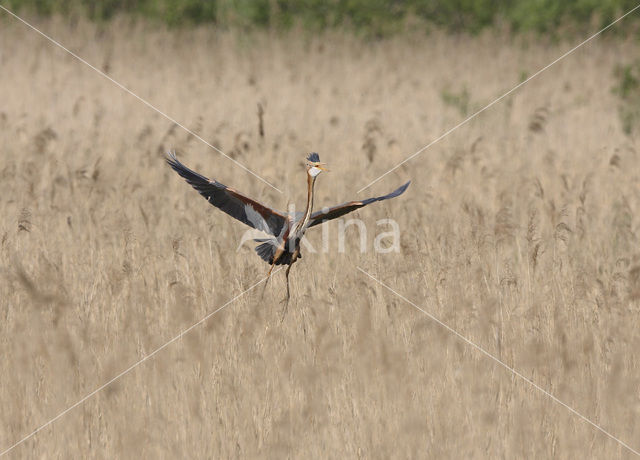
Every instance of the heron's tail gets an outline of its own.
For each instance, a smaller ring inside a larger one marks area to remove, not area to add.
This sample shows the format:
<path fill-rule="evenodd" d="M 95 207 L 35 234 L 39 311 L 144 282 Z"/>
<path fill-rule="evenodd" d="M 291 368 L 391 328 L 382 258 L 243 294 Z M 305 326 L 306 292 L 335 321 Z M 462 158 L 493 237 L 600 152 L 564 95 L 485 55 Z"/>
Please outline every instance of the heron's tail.
<path fill-rule="evenodd" d="M 277 246 L 270 240 L 266 242 L 259 245 L 255 248 L 256 253 L 265 261 L 272 265 Z M 289 264 L 291 261 L 292 253 L 287 251 L 283 253 L 281 257 L 276 261 L 276 265 L 282 265 Z M 299 258 L 303 257 L 300 254 Z"/>

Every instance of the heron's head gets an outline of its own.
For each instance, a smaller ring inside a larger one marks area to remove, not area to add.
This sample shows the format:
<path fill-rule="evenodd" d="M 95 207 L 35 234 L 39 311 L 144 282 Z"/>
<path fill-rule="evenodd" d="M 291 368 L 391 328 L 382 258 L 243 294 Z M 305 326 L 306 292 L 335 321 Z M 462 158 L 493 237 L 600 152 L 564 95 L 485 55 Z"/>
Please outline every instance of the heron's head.
<path fill-rule="evenodd" d="M 319 155 L 315 152 L 309 154 L 306 160 L 307 172 L 310 176 L 315 178 L 317 176 L 323 171 L 329 171 L 324 167 L 325 163 L 320 162 Z"/>

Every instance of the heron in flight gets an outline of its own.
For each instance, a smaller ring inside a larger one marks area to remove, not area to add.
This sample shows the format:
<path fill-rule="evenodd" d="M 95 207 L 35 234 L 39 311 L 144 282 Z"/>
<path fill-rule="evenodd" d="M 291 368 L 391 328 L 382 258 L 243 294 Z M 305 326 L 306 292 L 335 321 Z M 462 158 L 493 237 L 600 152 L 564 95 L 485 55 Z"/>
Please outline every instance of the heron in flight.
<path fill-rule="evenodd" d="M 307 185 L 307 204 L 304 212 L 288 213 L 280 212 L 263 205 L 247 197 L 215 180 L 211 180 L 188 168 L 177 159 L 174 153 L 169 152 L 166 159 L 167 163 L 211 204 L 236 219 L 255 229 L 266 233 L 267 237 L 254 240 L 260 243 L 255 249 L 258 255 L 271 265 L 267 277 L 267 282 L 275 265 L 286 265 L 287 301 L 289 297 L 289 274 L 291 267 L 301 255 L 300 242 L 307 229 L 344 215 L 371 203 L 396 197 L 404 193 L 409 185 L 410 181 L 388 194 L 359 201 L 352 201 L 313 212 L 314 186 L 317 178 L 321 172 L 326 170 L 317 153 L 310 153 L 306 159 Z"/>

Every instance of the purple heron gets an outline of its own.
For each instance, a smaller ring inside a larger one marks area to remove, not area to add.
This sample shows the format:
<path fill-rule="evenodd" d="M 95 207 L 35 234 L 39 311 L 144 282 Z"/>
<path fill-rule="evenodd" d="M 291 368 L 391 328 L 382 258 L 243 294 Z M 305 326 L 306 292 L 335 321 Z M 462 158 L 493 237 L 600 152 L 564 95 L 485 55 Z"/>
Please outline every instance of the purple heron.
<path fill-rule="evenodd" d="M 300 251 L 300 242 L 307 229 L 339 217 L 371 203 L 397 197 L 409 187 L 410 181 L 388 194 L 359 201 L 352 201 L 313 212 L 314 185 L 319 174 L 326 170 L 317 153 L 310 153 L 306 159 L 307 185 L 307 204 L 304 212 L 288 213 L 280 212 L 263 205 L 247 197 L 215 180 L 211 180 L 193 171 L 180 162 L 173 153 L 168 153 L 166 160 L 169 165 L 206 199 L 211 204 L 232 217 L 257 230 L 265 232 L 268 236 L 254 240 L 260 243 L 255 249 L 258 255 L 271 265 L 267 277 L 269 278 L 274 266 L 286 264 L 287 300 L 289 299 L 289 271 L 298 258 L 302 257 Z"/>

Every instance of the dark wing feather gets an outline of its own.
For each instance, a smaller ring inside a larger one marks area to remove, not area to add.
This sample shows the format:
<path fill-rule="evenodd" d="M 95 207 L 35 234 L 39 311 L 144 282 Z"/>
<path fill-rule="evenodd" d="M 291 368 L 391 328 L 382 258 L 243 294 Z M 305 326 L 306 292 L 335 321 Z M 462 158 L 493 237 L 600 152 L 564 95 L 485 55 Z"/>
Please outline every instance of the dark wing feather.
<path fill-rule="evenodd" d="M 253 200 L 218 182 L 207 178 L 191 170 L 180 162 L 173 153 L 168 153 L 166 160 L 169 165 L 194 188 L 213 205 L 229 215 L 253 228 L 265 231 L 275 236 L 279 236 L 287 221 L 286 216 Z"/>
<path fill-rule="evenodd" d="M 393 198 L 398 196 L 405 192 L 410 183 L 410 181 L 394 191 L 384 196 L 370 198 L 365 200 L 347 202 L 327 209 L 327 208 L 313 213 L 310 218 L 308 227 L 311 227 L 320 224 L 325 221 L 334 219 L 374 202 Z"/>

